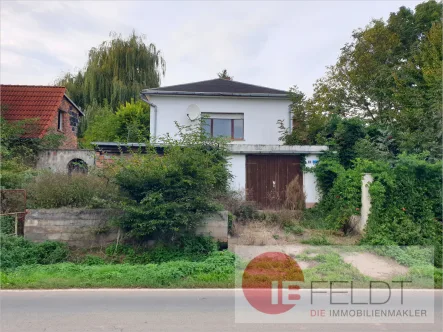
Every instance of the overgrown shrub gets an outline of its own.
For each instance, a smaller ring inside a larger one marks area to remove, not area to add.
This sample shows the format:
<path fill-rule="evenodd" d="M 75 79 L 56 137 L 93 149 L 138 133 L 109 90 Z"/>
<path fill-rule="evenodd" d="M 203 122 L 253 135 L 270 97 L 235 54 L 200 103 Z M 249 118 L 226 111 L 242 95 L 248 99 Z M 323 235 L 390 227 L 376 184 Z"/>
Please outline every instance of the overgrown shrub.
<path fill-rule="evenodd" d="M 132 158 L 115 163 L 116 173 L 116 182 L 129 197 L 130 201 L 122 207 L 125 212 L 121 219 L 121 226 L 131 237 L 142 238 L 155 232 L 167 238 L 172 238 L 181 232 L 193 229 L 200 223 L 205 214 L 218 209 L 214 199 L 217 194 L 226 190 L 230 176 L 227 167 L 227 151 L 224 141 L 205 137 L 207 136 L 201 127 L 179 127 L 180 139 L 174 139 L 167 137 L 161 138 L 164 151 L 163 156 L 158 156 L 156 150 L 148 146 L 146 154 L 135 153 Z"/>
<path fill-rule="evenodd" d="M 326 153 L 320 156 L 320 162 L 312 169 L 316 177 L 318 190 L 323 197 L 326 196 L 333 186 L 334 182 L 338 175 L 344 172 L 344 167 L 341 165 L 337 156 L 331 153 Z"/>
<path fill-rule="evenodd" d="M 228 211 L 234 216 L 236 221 L 245 221 L 256 220 L 261 218 L 258 208 L 258 204 L 254 201 L 247 201 L 247 195 L 244 190 L 229 190 L 223 195 L 217 197 L 217 201 L 219 205 L 221 205 L 223 209 Z"/>
<path fill-rule="evenodd" d="M 33 182 L 27 186 L 28 196 L 28 205 L 32 208 L 49 208 L 72 207 L 101 207 L 112 206 L 118 199 L 118 187 L 105 179 L 94 175 L 86 174 L 68 174 L 44 172 L 35 178 Z"/>
<path fill-rule="evenodd" d="M 105 251 L 107 256 L 114 259 L 119 262 L 123 261 L 124 263 L 135 264 L 161 263 L 165 262 L 185 260 L 190 261 L 200 261 L 206 259 L 211 254 L 217 251 L 218 247 L 217 242 L 210 237 L 204 236 L 186 235 L 180 237 L 173 242 L 159 242 L 152 248 L 146 248 L 145 246 L 124 244 L 112 244 L 107 247 Z"/>
<path fill-rule="evenodd" d="M 309 226 L 308 220 L 319 219 L 323 225 L 331 229 L 340 229 L 345 225 L 351 216 L 360 214 L 361 196 L 361 182 L 363 173 L 371 173 L 374 179 L 369 188 L 371 199 L 371 210 L 362 243 L 373 245 L 419 245 L 435 247 L 435 261 L 437 266 L 441 266 L 442 238 L 442 192 L 441 187 L 442 179 L 442 162 L 432 162 L 427 160 L 428 154 L 414 155 L 400 154 L 393 164 L 383 161 L 355 160 L 352 168 L 339 170 L 336 164 L 328 159 L 325 163 L 321 160 L 315 171 L 321 174 L 336 174 L 331 186 L 318 205 L 306 214 L 304 225 Z M 318 180 L 323 188 L 329 188 L 331 178 L 319 176 Z M 311 224 L 320 223 L 316 221 Z M 326 183 L 321 182 L 326 179 Z"/>
<path fill-rule="evenodd" d="M 278 210 L 276 211 L 272 210 L 268 211 L 269 210 L 263 211 L 262 218 L 264 222 L 271 225 L 280 227 L 282 230 L 286 227 L 294 225 L 300 218 L 302 214 L 301 211 L 295 210 L 286 210 Z"/>
<path fill-rule="evenodd" d="M 9 235 L 0 235 L 0 251 L 1 269 L 12 269 L 22 265 L 43 264 L 52 264 L 66 261 L 68 257 L 69 253 L 67 245 L 63 243 L 51 241 L 47 241 L 42 243 L 33 243 L 21 237 Z"/>
<path fill-rule="evenodd" d="M 15 218 L 11 216 L 0 216 L 0 234 L 14 234 L 15 230 Z"/>
<path fill-rule="evenodd" d="M 304 192 L 302 183 L 298 174 L 288 185 L 286 189 L 286 194 L 285 205 L 287 209 L 292 210 L 303 210 L 305 207 L 306 196 Z"/>
<path fill-rule="evenodd" d="M 435 250 L 435 265 L 441 267 L 442 261 L 442 196 L 441 185 L 442 181 L 441 162 L 431 163 L 425 160 L 426 155 L 416 156 L 402 154 L 398 159 L 394 167 L 382 173 L 374 174 L 374 182 L 369 189 L 371 197 L 371 212 L 369 216 L 363 243 L 374 245 L 388 245 L 392 244 L 434 246 Z"/>
<path fill-rule="evenodd" d="M 0 187 L 7 189 L 15 189 L 24 188 L 26 185 L 37 173 L 34 168 L 35 163 L 37 159 L 38 152 L 44 149 L 55 149 L 62 144 L 65 137 L 59 133 L 49 130 L 43 138 L 27 138 L 22 136 L 27 133 L 32 134 L 36 127 L 37 118 L 13 121 L 5 121 L 4 114 L 9 111 L 7 105 L 0 105 Z"/>

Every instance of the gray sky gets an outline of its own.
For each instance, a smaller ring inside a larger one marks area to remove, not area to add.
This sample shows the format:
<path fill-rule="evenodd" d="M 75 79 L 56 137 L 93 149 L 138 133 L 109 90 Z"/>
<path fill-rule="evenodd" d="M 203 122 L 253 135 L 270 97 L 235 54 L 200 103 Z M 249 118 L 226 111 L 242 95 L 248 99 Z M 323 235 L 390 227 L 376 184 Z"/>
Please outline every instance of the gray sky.
<path fill-rule="evenodd" d="M 175 1 L 154 2 L 150 1 L 125 1 L 39 2 L 35 1 L 19 2 L 1 1 L 1 74 L 0 79 L 2 84 L 52 84 L 56 78 L 66 72 L 83 68 L 87 58 L 88 50 L 109 38 L 109 31 L 115 31 L 127 36 L 133 29 L 147 37 L 146 42 L 152 42 L 163 52 L 167 65 L 166 75 L 161 82 L 163 86 L 216 78 L 216 73 L 225 68 L 238 81 L 287 90 L 291 85 L 296 85 L 309 96 L 312 92 L 312 84 L 325 73 L 325 67 L 334 64 L 343 45 L 349 41 L 353 30 L 366 25 L 374 18 L 386 18 L 402 5 L 413 8 L 422 1 L 289 1 L 282 2 L 250 1 L 243 2 Z"/>

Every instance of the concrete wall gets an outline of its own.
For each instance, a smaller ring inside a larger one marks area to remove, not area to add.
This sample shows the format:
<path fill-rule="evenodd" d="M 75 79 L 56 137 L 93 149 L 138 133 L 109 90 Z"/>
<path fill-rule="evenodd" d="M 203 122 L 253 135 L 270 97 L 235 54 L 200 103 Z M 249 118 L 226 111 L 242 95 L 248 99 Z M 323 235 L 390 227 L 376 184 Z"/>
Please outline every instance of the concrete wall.
<path fill-rule="evenodd" d="M 84 248 L 100 247 L 116 241 L 117 235 L 117 229 L 109 226 L 109 220 L 118 213 L 114 210 L 104 209 L 80 209 L 62 208 L 60 209 L 46 209 L 30 210 L 25 219 L 24 234 L 24 238 L 37 242 L 42 242 L 48 240 L 52 240 L 65 242 L 72 246 Z"/>
<path fill-rule="evenodd" d="M 196 234 L 204 235 L 208 235 L 221 242 L 226 243 L 228 242 L 228 211 L 220 211 L 215 213 L 207 215 L 200 226 L 196 230 Z"/>
<path fill-rule="evenodd" d="M 68 173 L 68 164 L 71 160 L 76 159 L 80 159 L 84 161 L 88 166 L 88 168 L 95 166 L 95 150 L 63 149 L 57 150 L 46 150 L 39 153 L 37 161 L 37 169 L 46 169 L 51 170 L 54 172 Z"/>
<path fill-rule="evenodd" d="M 48 240 L 53 240 L 67 243 L 71 246 L 85 248 L 101 247 L 116 241 L 118 230 L 109 223 L 120 211 L 105 209 L 79 209 L 63 208 L 61 209 L 46 209 L 30 210 L 25 219 L 24 232 L 25 238 L 36 242 L 42 242 Z M 197 234 L 209 235 L 222 242 L 227 242 L 228 236 L 228 214 L 226 210 L 206 216 L 200 227 L 196 231 Z"/>
<path fill-rule="evenodd" d="M 167 96 L 150 96 L 150 101 L 154 103 L 157 107 L 158 112 L 157 117 L 157 128 L 156 135 L 161 136 L 168 133 L 172 135 L 177 134 L 177 129 L 173 121 L 176 121 L 182 125 L 190 125 L 192 123 L 187 116 L 187 108 L 192 104 L 196 104 L 202 113 L 244 113 L 244 140 L 240 141 L 234 141 L 233 144 L 283 144 L 278 139 L 280 135 L 277 123 L 278 120 L 284 120 L 285 125 L 288 126 L 289 119 L 288 108 L 290 100 L 281 100 L 249 98 L 235 98 L 225 97 L 221 98 L 213 97 L 187 97 L 181 96 L 177 97 Z M 154 118 L 155 112 L 151 109 L 150 129 L 153 136 L 154 124 Z"/>

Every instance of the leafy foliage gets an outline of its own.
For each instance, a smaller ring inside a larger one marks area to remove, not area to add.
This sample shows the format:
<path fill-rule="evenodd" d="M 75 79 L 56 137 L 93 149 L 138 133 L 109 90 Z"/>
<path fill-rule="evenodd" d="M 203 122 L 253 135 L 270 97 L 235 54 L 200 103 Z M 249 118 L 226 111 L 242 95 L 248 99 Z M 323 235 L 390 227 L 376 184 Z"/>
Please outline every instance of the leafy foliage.
<path fill-rule="evenodd" d="M 374 20 L 366 27 L 353 32 L 352 41 L 344 46 L 336 64 L 329 67 L 325 76 L 315 83 L 313 97 L 308 99 L 295 86 L 291 91 L 292 109 L 294 117 L 294 130 L 290 133 L 280 121 L 282 140 L 287 144 L 327 144 L 332 146 L 352 144 L 351 137 L 368 140 L 359 144 L 360 152 L 362 144 L 373 149 L 379 144 L 380 135 L 365 137 L 365 130 L 357 123 L 359 118 L 365 126 L 389 133 L 381 136 L 389 137 L 389 152 L 396 155 L 402 152 L 413 153 L 430 152 L 432 158 L 440 159 L 442 154 L 441 144 L 442 132 L 441 110 L 442 106 L 441 90 L 442 82 L 442 28 L 440 20 L 442 13 L 442 3 L 431 0 L 417 5 L 414 11 L 402 6 L 397 12 L 391 13 L 387 21 Z M 344 167 L 353 159 L 354 149 L 341 149 Z M 337 126 L 337 117 L 348 120 L 340 122 L 347 128 Z"/>
<path fill-rule="evenodd" d="M 15 230 L 15 220 L 14 216 L 0 216 L 0 234 L 4 234 L 9 235 L 14 234 Z"/>
<path fill-rule="evenodd" d="M 327 228 L 340 229 L 344 227 L 352 215 L 358 215 L 361 198 L 361 179 L 363 173 L 371 173 L 375 181 L 370 185 L 371 209 L 365 232 L 363 243 L 374 245 L 416 245 L 435 246 L 436 263 L 441 265 L 442 233 L 442 212 L 441 208 L 442 196 L 441 187 L 442 179 L 442 162 L 429 162 L 429 154 L 413 155 L 401 154 L 393 164 L 383 161 L 355 160 L 353 167 L 346 170 L 340 166 L 336 159 L 325 156 L 321 158 L 318 166 L 314 168 L 318 183 L 323 195 L 321 202 L 311 211 L 307 211 L 307 218 L 312 217 L 321 218 Z"/>
<path fill-rule="evenodd" d="M 41 150 L 51 148 L 57 148 L 62 144 L 64 137 L 58 133 L 49 132 L 42 138 L 24 138 L 23 135 L 27 130 L 31 126 L 35 123 L 35 119 L 31 119 L 11 122 L 7 122 L 1 114 L 6 111 L 2 108 L 0 115 L 0 187 L 6 189 L 14 189 L 23 188 L 36 173 L 33 169 L 35 164 L 37 155 Z"/>
<path fill-rule="evenodd" d="M 53 264 L 66 261 L 68 257 L 69 253 L 67 245 L 63 243 L 51 241 L 47 241 L 42 243 L 33 243 L 21 237 L 0 234 L 0 244 L 1 266 L 2 270 L 13 269 L 23 265 L 44 264 Z"/>
<path fill-rule="evenodd" d="M 48 173 L 46 172 L 39 175 L 26 187 L 28 194 L 28 205 L 32 208 L 49 208 L 72 207 L 104 207 L 113 205 L 120 200 L 118 187 L 104 178 L 89 174 L 72 174 L 72 175 L 57 173 Z"/>
<path fill-rule="evenodd" d="M 134 30 L 126 40 L 116 33 L 110 33 L 111 40 L 104 42 L 97 47 L 90 50 L 88 60 L 84 69 L 75 74 L 68 73 L 56 81 L 56 85 L 66 86 L 70 97 L 81 107 L 85 108 L 95 102 L 103 106 L 106 100 L 113 111 L 120 105 L 133 99 L 138 100 L 141 89 L 159 87 L 161 76 L 165 74 L 166 64 L 161 53 L 154 44 L 145 44 L 145 36 L 136 34 Z"/>
<path fill-rule="evenodd" d="M 117 142 L 134 142 L 143 141 L 149 138 L 150 110 L 148 104 L 140 100 L 136 101 L 132 100 L 121 105 L 120 105 L 115 113 L 111 109 L 110 105 L 106 103 L 102 106 L 95 103 L 87 107 L 86 114 L 86 121 L 88 125 L 81 140 L 81 144 L 85 147 L 90 147 L 90 143 L 94 141 Z"/>
<path fill-rule="evenodd" d="M 123 159 L 115 163 L 116 173 L 116 182 L 131 200 L 123 206 L 125 213 L 122 218 L 121 225 L 126 232 L 135 237 L 143 237 L 159 231 L 163 235 L 170 235 L 180 231 L 190 230 L 196 227 L 206 213 L 216 210 L 217 206 L 214 202 L 214 198 L 218 193 L 226 191 L 230 175 L 227 169 L 227 151 L 224 140 L 220 139 L 207 137 L 201 124 L 187 126 L 178 126 L 179 134 L 177 138 L 166 136 L 158 139 L 164 149 L 162 157 L 158 155 L 155 148 L 147 144 L 146 154 L 134 153 L 131 159 Z"/>
<path fill-rule="evenodd" d="M 121 245 L 112 244 L 106 248 L 106 255 L 116 261 L 131 264 L 142 264 L 155 263 L 157 264 L 172 261 L 203 261 L 210 255 L 216 252 L 218 248 L 217 243 L 210 237 L 190 235 L 183 235 L 173 242 L 159 242 L 152 248 L 147 248 L 143 246 L 132 246 L 127 244 Z"/>

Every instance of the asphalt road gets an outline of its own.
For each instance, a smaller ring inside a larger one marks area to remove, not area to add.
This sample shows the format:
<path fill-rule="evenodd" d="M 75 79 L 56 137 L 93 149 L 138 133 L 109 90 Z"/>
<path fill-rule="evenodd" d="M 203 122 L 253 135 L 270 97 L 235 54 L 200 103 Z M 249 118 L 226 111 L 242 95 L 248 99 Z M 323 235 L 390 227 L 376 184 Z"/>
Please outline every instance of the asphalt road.
<path fill-rule="evenodd" d="M 341 332 L 350 331 L 354 332 L 375 331 L 442 331 L 442 292 L 437 293 L 435 304 L 436 320 L 435 324 L 328 324 L 234 324 L 234 291 L 230 290 L 70 290 L 49 291 L 41 290 L 39 291 L 0 291 L 0 306 L 1 332 L 74 331 L 104 331 L 108 332 L 117 331 L 133 332 L 140 331 L 201 331 L 210 332 L 249 331 L 253 332 L 268 331 L 310 331 Z"/>

